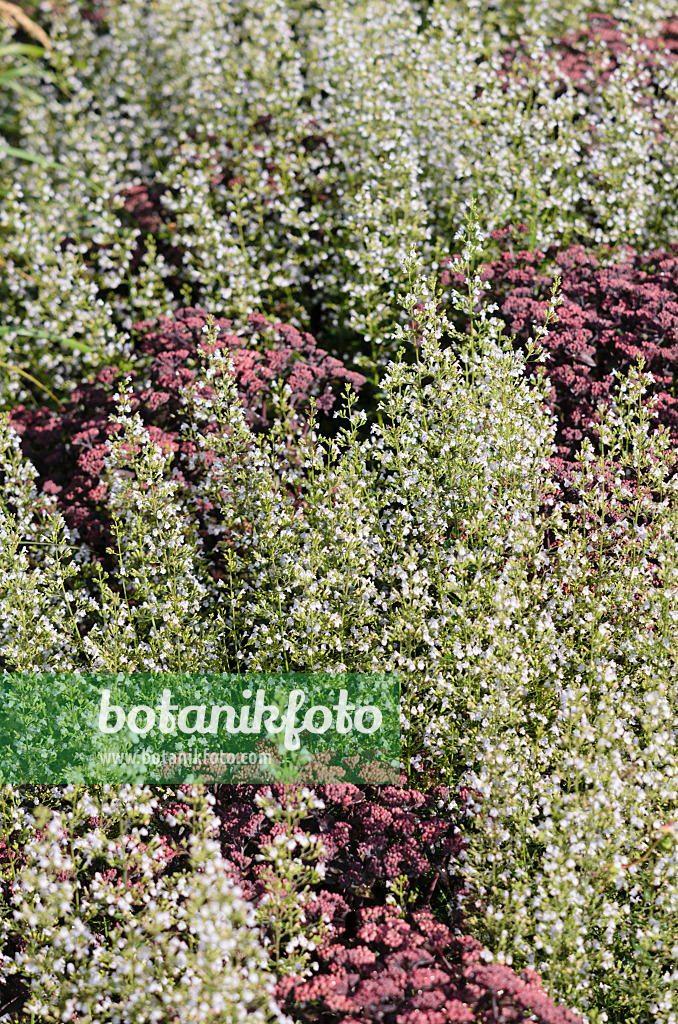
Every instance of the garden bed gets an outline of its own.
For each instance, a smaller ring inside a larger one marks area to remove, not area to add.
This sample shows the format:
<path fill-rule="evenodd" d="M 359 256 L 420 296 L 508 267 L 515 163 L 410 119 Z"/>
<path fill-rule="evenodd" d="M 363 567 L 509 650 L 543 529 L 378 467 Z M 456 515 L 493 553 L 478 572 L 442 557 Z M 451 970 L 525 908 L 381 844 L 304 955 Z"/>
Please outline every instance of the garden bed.
<path fill-rule="evenodd" d="M 235 675 L 246 699 L 250 679 L 387 675 L 399 683 L 401 752 L 389 785 L 375 762 L 370 784 L 353 785 L 341 767 L 319 768 L 217 785 L 191 778 L 171 786 L 90 782 L 80 773 L 51 784 L 0 782 L 0 1021 L 153 1022 L 299 1021 L 303 1024 L 495 1024 L 526 1020 L 552 1024 L 675 1024 L 678 989 L 678 729 L 677 260 L 676 145 L 678 21 L 664 0 L 612 6 L 513 0 L 116 0 L 0 3 L 0 671 L 4 687 L 24 673 L 61 673 L 69 685 L 46 694 L 53 709 L 84 676 Z M 0 708 L 0 764 L 13 757 Z"/>

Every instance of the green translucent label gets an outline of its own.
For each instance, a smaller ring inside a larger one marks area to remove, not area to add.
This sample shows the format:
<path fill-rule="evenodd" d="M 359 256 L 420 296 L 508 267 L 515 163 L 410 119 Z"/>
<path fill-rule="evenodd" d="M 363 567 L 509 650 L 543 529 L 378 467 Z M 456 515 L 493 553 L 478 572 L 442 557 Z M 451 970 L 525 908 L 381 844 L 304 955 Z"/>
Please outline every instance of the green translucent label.
<path fill-rule="evenodd" d="M 400 759 L 399 682 L 394 674 L 281 673 L 277 674 L 183 674 L 179 673 L 91 674 L 45 672 L 41 673 L 0 673 L 0 783 L 43 784 L 136 782 L 158 785 L 186 782 L 338 782 L 391 784 L 399 781 Z"/>

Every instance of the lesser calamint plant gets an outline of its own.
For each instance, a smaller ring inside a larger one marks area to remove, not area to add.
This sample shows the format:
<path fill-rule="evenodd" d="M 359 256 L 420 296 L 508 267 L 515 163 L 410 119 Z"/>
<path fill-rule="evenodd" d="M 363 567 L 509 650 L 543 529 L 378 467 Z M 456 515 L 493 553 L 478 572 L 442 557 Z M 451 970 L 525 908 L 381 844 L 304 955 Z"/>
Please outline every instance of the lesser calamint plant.
<path fill-rule="evenodd" d="M 100 580 L 77 537 L 58 549 L 37 508 L 45 499 L 21 483 L 28 471 L 19 460 L 6 462 L 7 535 L 23 552 L 17 569 L 7 565 L 2 579 L 3 623 L 17 621 L 19 601 L 38 612 L 24 618 L 27 639 L 39 634 L 45 663 L 141 665 L 158 670 L 185 653 L 195 667 L 397 669 L 402 677 L 405 756 L 409 770 L 468 787 L 469 841 L 458 869 L 474 886 L 466 908 L 476 935 L 505 966 L 537 968 L 551 992 L 594 1021 L 601 1006 L 636 1019 L 668 1020 L 676 982 L 670 963 L 678 938 L 675 931 L 674 765 L 676 580 L 674 543 L 677 509 L 668 436 L 650 430 L 652 410 L 642 403 L 645 379 L 640 372 L 621 382 L 599 454 L 584 446 L 575 502 L 564 503 L 548 474 L 554 433 L 545 380 L 530 376 L 491 311 L 482 312 L 482 281 L 473 269 L 482 242 L 471 221 L 462 240 L 461 270 L 468 264 L 468 288 L 453 300 L 474 316 L 471 334 L 454 333 L 427 278 L 420 278 L 415 255 L 404 262 L 413 284 L 404 301 L 411 327 L 396 333 L 411 346 L 383 379 L 382 422 L 371 425 L 347 401 L 345 429 L 334 439 L 321 439 L 313 426 L 291 447 L 275 433 L 255 436 L 247 426 L 223 354 L 215 350 L 206 377 L 186 394 L 186 435 L 194 444 L 190 458 L 200 472 L 194 495 L 210 504 L 205 520 L 212 547 L 192 528 L 195 507 L 179 498 L 180 481 L 124 395 L 107 471 L 116 528 L 126 540 Z M 183 587 L 197 599 L 161 623 L 153 609 L 180 601 Z M 63 628 L 63 608 L 54 597 L 64 586 L 72 617 Z M 8 665 L 21 653 L 7 636 L 2 653 Z M 155 508 L 150 536 L 137 526 Z"/>

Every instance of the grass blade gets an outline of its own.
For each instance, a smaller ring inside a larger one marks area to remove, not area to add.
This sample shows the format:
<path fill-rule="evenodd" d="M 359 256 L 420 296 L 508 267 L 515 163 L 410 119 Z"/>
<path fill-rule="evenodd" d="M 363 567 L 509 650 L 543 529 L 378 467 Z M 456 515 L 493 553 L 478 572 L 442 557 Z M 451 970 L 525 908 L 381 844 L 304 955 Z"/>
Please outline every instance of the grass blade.
<path fill-rule="evenodd" d="M 82 342 L 76 340 L 37 329 L 7 326 L 0 326 L 0 335 L 7 334 L 16 334 L 24 336 L 42 338 L 60 343 L 70 348 L 90 355 L 94 350 Z"/>
<path fill-rule="evenodd" d="M 12 157 L 29 161 L 40 165 L 57 169 L 62 168 L 62 165 L 36 154 L 14 147 L 0 144 L 0 152 Z"/>
<path fill-rule="evenodd" d="M 23 369 L 3 361 L 0 361 L 0 365 L 23 376 L 29 380 L 34 384 L 43 390 L 62 408 L 64 408 L 64 404 L 49 388 Z"/>

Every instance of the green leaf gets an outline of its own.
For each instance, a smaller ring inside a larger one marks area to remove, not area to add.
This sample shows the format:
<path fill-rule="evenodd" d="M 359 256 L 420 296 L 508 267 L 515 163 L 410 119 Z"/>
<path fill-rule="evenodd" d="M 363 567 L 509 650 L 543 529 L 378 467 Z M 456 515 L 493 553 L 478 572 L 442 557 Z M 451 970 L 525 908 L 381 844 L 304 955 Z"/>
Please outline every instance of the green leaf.
<path fill-rule="evenodd" d="M 60 169 L 64 166 L 39 155 L 31 153 L 28 151 L 13 147 L 0 144 L 0 152 L 13 157 L 17 159 L 21 159 L 38 164 L 42 166 L 50 167 L 56 169 Z"/>
<path fill-rule="evenodd" d="M 8 85 L 6 86 L 15 92 L 27 97 L 33 103 L 37 105 L 41 104 L 45 101 L 38 93 L 16 81 L 12 80 L 7 83 L 0 81 L 0 86 Z"/>
<path fill-rule="evenodd" d="M 31 61 L 27 61 L 14 67 L 4 70 L 0 72 L 0 85 L 4 85 L 13 78 L 19 77 L 31 74 L 37 77 L 42 81 L 56 82 L 56 76 L 51 72 L 47 71 L 40 66 Z"/>
<path fill-rule="evenodd" d="M 53 334 L 37 329 L 7 326 L 2 326 L 0 329 L 0 335 L 7 334 L 16 334 L 24 336 L 42 338 L 60 343 L 69 348 L 89 354 L 95 351 L 84 343 L 77 340 L 60 335 Z"/>
<path fill-rule="evenodd" d="M 0 85 L 5 85 L 16 78 L 23 77 L 41 71 L 37 66 L 30 63 L 26 63 L 7 70 L 0 73 Z"/>
<path fill-rule="evenodd" d="M 4 58 L 13 55 L 20 55 L 36 57 L 42 57 L 44 54 L 44 48 L 34 44 L 13 43 L 0 47 L 0 58 Z"/>

